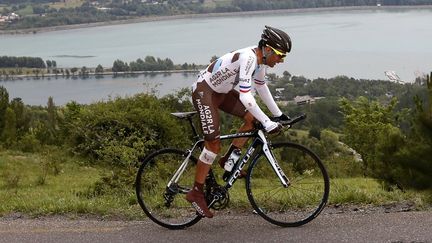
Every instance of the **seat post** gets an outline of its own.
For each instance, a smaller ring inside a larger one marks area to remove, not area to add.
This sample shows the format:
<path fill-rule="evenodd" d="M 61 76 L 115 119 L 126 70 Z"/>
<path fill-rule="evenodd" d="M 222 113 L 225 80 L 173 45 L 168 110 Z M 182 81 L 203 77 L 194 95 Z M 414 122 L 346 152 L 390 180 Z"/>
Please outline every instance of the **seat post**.
<path fill-rule="evenodd" d="M 192 120 L 192 117 L 191 116 L 186 118 L 188 119 L 188 120 L 191 126 L 194 136 L 194 139 L 195 137 L 198 141 L 200 138 L 197 131 L 195 126 Z"/>

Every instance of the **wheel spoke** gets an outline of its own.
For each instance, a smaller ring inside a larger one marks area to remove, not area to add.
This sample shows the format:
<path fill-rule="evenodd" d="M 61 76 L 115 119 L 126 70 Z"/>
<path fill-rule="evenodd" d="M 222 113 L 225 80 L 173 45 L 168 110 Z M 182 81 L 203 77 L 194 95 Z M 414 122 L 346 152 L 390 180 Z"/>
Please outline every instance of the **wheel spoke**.
<path fill-rule="evenodd" d="M 196 158 L 191 157 L 187 167 L 184 170 L 177 183 L 173 184 L 168 188 L 167 184 L 183 162 L 186 156 L 184 151 L 173 149 L 162 149 L 149 156 L 147 160 L 143 161 L 139 169 L 136 180 L 136 188 L 139 204 L 150 219 L 162 226 L 172 229 L 178 229 L 190 226 L 199 221 L 200 217 L 197 215 L 195 210 L 185 198 L 185 194 L 190 190 L 188 186 L 193 186 L 193 175 L 195 171 Z"/>
<path fill-rule="evenodd" d="M 272 151 L 281 168 L 290 180 L 290 184 L 287 188 L 283 187 L 264 155 L 252 162 L 246 184 L 248 197 L 255 210 L 265 219 L 272 223 L 282 226 L 298 226 L 306 223 L 315 218 L 325 204 L 328 198 L 329 186 L 328 176 L 319 158 L 303 146 L 291 143 L 281 143 L 273 146 Z"/>

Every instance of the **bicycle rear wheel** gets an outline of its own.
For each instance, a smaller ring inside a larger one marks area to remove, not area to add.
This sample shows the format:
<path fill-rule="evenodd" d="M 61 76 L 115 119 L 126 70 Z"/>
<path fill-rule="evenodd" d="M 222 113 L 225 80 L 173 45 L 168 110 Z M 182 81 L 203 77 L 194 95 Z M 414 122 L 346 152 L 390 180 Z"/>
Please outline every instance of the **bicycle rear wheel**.
<path fill-rule="evenodd" d="M 285 189 L 276 175 L 266 157 L 262 152 L 255 157 L 248 170 L 248 174 L 246 184 L 246 189 L 249 200 L 256 212 L 266 220 L 274 224 L 284 227 L 296 227 L 307 223 L 319 215 L 327 202 L 329 194 L 329 177 L 319 157 L 307 148 L 298 144 L 287 142 L 286 143 L 272 144 L 271 149 L 275 158 L 282 170 L 289 179 L 291 184 Z"/>
<path fill-rule="evenodd" d="M 164 227 L 171 229 L 182 229 L 190 226 L 198 222 L 202 217 L 197 215 L 196 211 L 185 198 L 185 194 L 190 190 L 194 182 L 195 169 L 197 161 L 195 157 L 191 156 L 187 165 L 177 183 L 172 183 L 168 188 L 168 183 L 180 166 L 186 160 L 187 152 L 176 149 L 167 148 L 156 151 L 145 158 L 139 168 L 136 179 L 136 192 L 139 204 L 147 216 L 156 223 Z"/>

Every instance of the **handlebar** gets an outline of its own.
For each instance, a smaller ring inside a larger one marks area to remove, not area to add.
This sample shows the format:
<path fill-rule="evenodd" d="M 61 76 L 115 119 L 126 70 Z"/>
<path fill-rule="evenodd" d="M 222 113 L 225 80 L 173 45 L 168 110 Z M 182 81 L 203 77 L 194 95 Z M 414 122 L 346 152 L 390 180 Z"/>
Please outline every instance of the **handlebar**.
<path fill-rule="evenodd" d="M 302 114 L 300 115 L 295 117 L 290 119 L 291 120 L 281 121 L 276 119 L 272 119 L 272 121 L 278 122 L 283 126 L 285 127 L 286 125 L 288 128 L 290 127 L 296 123 L 302 120 L 306 119 L 307 115 L 306 114 Z M 255 125 L 255 128 L 258 129 L 264 129 L 264 126 L 260 123 L 258 121 Z"/>
<path fill-rule="evenodd" d="M 306 119 L 307 115 L 306 114 L 302 114 L 298 116 L 286 121 L 279 121 L 283 126 L 287 126 L 287 125 L 291 126 L 296 123 L 302 120 Z"/>

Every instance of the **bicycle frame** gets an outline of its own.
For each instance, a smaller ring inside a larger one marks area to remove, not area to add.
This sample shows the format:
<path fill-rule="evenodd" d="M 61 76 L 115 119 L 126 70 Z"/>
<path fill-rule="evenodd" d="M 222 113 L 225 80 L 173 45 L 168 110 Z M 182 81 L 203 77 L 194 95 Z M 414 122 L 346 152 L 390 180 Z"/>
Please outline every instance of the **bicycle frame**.
<path fill-rule="evenodd" d="M 246 151 L 247 151 L 238 161 L 235 165 L 231 174 L 228 178 L 226 183 L 224 187 L 227 190 L 233 186 L 245 164 L 247 163 L 252 156 L 253 153 L 260 145 L 263 152 L 274 171 L 280 180 L 281 184 L 286 188 L 289 186 L 290 182 L 288 178 L 282 170 L 272 153 L 264 133 L 260 128 L 254 131 L 224 135 L 220 135 L 220 140 L 224 140 L 245 137 L 253 137 L 255 138 Z M 187 150 L 187 154 L 185 159 L 168 183 L 167 187 L 169 188 L 173 183 L 177 183 L 180 177 L 183 173 L 187 166 L 190 161 L 189 159 L 196 148 L 201 146 L 205 141 L 201 138 L 196 142 L 191 149 Z M 211 201 L 210 205 L 213 203 Z"/>
<path fill-rule="evenodd" d="M 252 156 L 253 152 L 261 145 L 261 148 L 268 161 L 272 167 L 274 171 L 280 180 L 281 183 L 285 188 L 289 186 L 290 182 L 285 174 L 274 157 L 263 131 L 262 130 L 258 130 L 251 135 L 255 138 L 248 148 L 246 154 L 241 157 L 233 169 L 233 171 L 227 181 L 225 188 L 228 189 L 233 186 L 234 183 L 240 174 L 240 172 Z"/>
<path fill-rule="evenodd" d="M 245 183 L 247 198 L 257 214 L 272 224 L 284 227 L 295 227 L 303 225 L 316 218 L 325 206 L 329 195 L 329 176 L 322 161 L 315 153 L 305 146 L 288 141 L 272 144 L 265 130 L 261 124 L 255 124 L 255 130 L 247 132 L 242 132 L 220 136 L 220 140 L 232 143 L 232 139 L 249 140 L 248 145 L 244 146 L 243 153 L 235 163 L 232 171 L 228 172 L 221 169 L 210 169 L 205 179 L 203 194 L 207 207 L 214 210 L 221 210 L 229 206 L 230 200 L 229 191 L 234 184 L 244 173 L 245 165 L 250 161 Z M 187 204 L 188 198 L 185 194 L 191 193 L 194 169 L 196 174 L 197 155 L 204 149 L 204 140 L 202 135 L 197 134 L 191 118 L 196 112 L 171 113 L 179 119 L 188 119 L 193 130 L 194 139 L 189 149 L 165 148 L 153 152 L 143 159 L 138 171 L 135 186 L 138 202 L 145 213 L 151 220 L 160 225 L 170 229 L 181 229 L 191 226 L 200 220 L 203 216 L 197 209 Z M 303 114 L 292 119 L 282 121 L 275 119 L 275 121 L 288 128 L 307 117 Z M 163 173 L 153 173 L 152 170 L 159 170 L 159 164 L 172 166 L 162 168 Z M 224 180 L 222 184 L 217 177 L 216 171 L 224 174 L 219 178 Z M 170 173 L 165 173 L 165 168 L 171 167 Z M 301 196 L 307 198 L 307 200 L 301 200 Z M 274 178 L 276 173 L 278 179 Z"/>

